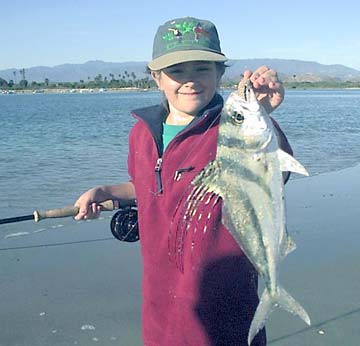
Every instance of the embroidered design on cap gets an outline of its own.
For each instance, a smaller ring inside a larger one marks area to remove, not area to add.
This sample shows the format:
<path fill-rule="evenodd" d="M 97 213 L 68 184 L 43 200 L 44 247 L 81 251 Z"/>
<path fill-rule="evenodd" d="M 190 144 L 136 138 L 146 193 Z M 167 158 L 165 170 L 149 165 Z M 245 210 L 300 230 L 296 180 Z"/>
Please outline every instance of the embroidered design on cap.
<path fill-rule="evenodd" d="M 193 21 L 189 22 L 185 21 L 181 23 L 174 22 L 173 27 L 169 28 L 166 34 L 162 36 L 162 40 L 170 42 L 166 45 L 166 49 L 169 50 L 177 46 L 182 45 L 192 45 L 196 43 L 201 44 L 201 41 L 204 40 L 208 42 L 210 41 L 210 33 L 203 28 L 200 23 Z"/>

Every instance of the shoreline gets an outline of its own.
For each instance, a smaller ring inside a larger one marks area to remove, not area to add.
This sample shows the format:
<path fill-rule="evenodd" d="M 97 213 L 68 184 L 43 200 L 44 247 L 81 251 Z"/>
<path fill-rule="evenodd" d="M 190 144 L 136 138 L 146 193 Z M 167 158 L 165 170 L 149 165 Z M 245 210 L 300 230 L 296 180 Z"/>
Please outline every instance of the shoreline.
<path fill-rule="evenodd" d="M 64 94 L 75 93 L 79 94 L 86 93 L 84 94 L 93 93 L 103 93 L 126 92 L 142 92 L 157 91 L 157 88 L 148 88 L 126 87 L 121 88 L 55 88 L 33 89 L 9 90 L 0 90 L 0 95 L 23 94 Z M 285 90 L 290 91 L 301 91 L 334 90 L 360 90 L 360 87 L 310 87 L 298 87 L 294 88 L 285 86 Z M 221 90 L 236 90 L 236 87 L 220 87 Z"/>
<path fill-rule="evenodd" d="M 35 89 L 13 90 L 0 90 L 0 94 L 6 95 L 17 94 L 64 94 L 75 93 L 79 94 L 86 93 L 100 93 L 123 92 L 127 91 L 136 92 L 146 92 L 152 90 L 157 90 L 155 89 L 145 89 L 133 87 L 125 87 L 123 88 L 72 88 L 74 89 L 68 88 L 63 88 Z"/>

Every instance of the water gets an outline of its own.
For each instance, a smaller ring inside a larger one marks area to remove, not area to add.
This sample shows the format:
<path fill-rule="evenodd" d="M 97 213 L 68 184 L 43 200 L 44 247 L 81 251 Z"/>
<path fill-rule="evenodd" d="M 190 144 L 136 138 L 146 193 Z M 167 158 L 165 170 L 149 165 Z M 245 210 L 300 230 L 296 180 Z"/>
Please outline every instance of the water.
<path fill-rule="evenodd" d="M 59 94 L 9 95 L 0 97 L 0 216 L 8 215 L 17 210 L 27 210 L 31 207 L 46 208 L 62 205 L 72 204 L 79 194 L 90 187 L 106 183 L 111 184 L 127 179 L 126 167 L 128 132 L 135 120 L 129 113 L 132 108 L 153 103 L 156 96 L 149 93 L 105 93 L 103 94 Z"/>
<path fill-rule="evenodd" d="M 296 156 L 312 175 L 338 170 L 353 166 L 360 162 L 360 90 L 317 90 L 305 91 L 288 91 L 282 106 L 275 112 L 275 118 L 279 121 L 291 144 Z"/>
<path fill-rule="evenodd" d="M 130 110 L 139 107 L 159 103 L 160 97 L 158 92 L 122 92 L 118 93 L 83 94 L 21 94 L 0 96 L 0 218 L 21 214 L 34 208 L 44 209 L 73 204 L 80 193 L 93 186 L 120 182 L 128 179 L 126 166 L 128 133 L 135 120 L 130 114 Z M 360 90 L 322 90 L 302 91 L 292 90 L 287 92 L 283 105 L 273 114 L 288 137 L 296 156 L 313 175 L 349 167 L 360 162 Z"/>

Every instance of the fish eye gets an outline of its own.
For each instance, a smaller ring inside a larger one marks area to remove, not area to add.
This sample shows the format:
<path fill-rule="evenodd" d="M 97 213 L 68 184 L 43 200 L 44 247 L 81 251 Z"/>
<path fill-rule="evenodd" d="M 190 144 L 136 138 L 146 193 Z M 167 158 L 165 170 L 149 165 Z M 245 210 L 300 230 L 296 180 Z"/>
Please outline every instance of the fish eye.
<path fill-rule="evenodd" d="M 235 111 L 233 111 L 230 116 L 231 116 L 232 121 L 235 125 L 239 125 L 243 123 L 245 118 L 244 117 L 243 115 Z"/>

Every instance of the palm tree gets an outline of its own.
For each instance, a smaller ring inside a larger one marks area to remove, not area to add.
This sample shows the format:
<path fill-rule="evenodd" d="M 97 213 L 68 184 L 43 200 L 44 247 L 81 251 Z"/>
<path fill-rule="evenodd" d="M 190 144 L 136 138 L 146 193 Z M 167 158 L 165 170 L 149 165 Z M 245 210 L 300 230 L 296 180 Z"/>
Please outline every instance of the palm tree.
<path fill-rule="evenodd" d="M 25 77 L 25 69 L 24 68 L 19 71 L 19 72 L 22 76 L 22 80 L 23 80 L 27 79 Z"/>
<path fill-rule="evenodd" d="M 6 80 L 5 80 L 0 77 L 0 88 L 5 87 L 7 87 L 8 84 Z"/>
<path fill-rule="evenodd" d="M 97 84 L 98 83 L 102 82 L 102 74 L 97 74 L 99 75 L 95 76 L 94 80 Z"/>

